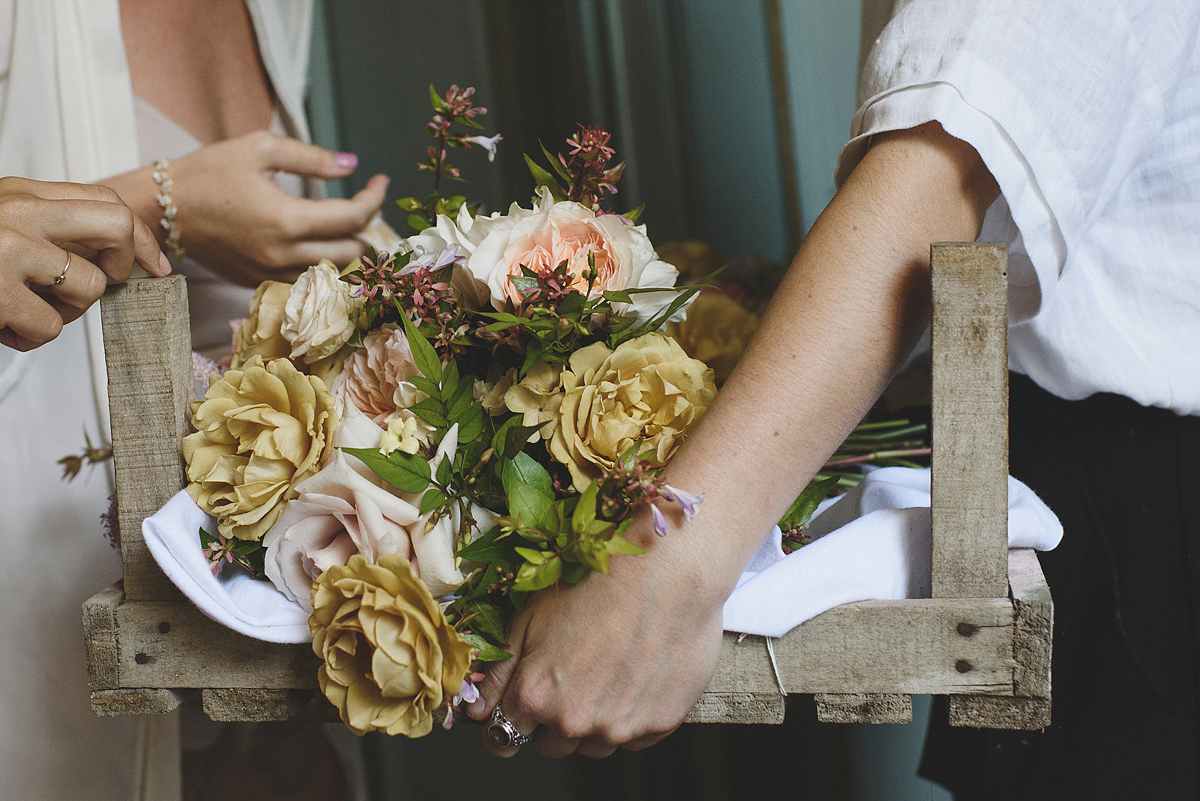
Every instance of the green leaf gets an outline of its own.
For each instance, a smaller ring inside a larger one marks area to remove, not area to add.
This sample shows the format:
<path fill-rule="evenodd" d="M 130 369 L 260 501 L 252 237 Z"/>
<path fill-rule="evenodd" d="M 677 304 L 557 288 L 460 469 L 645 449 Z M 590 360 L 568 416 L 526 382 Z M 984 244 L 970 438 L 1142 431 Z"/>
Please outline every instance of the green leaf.
<path fill-rule="evenodd" d="M 482 564 L 490 564 L 499 559 L 505 558 L 511 551 L 511 546 L 502 539 L 503 533 L 501 528 L 497 525 L 485 532 L 477 539 L 461 548 L 457 553 L 462 559 Z"/>
<path fill-rule="evenodd" d="M 466 410 L 459 420 L 459 443 L 472 443 L 479 439 L 484 431 L 486 415 L 484 409 L 478 403 L 472 403 Z"/>
<path fill-rule="evenodd" d="M 412 405 L 409 409 L 416 415 L 437 429 L 447 429 L 448 421 L 444 412 L 442 402 L 433 398 L 426 398 Z"/>
<path fill-rule="evenodd" d="M 592 481 L 580 496 L 572 516 L 572 529 L 576 532 L 584 532 L 589 530 L 596 517 L 597 496 L 599 487 L 598 482 Z"/>
<path fill-rule="evenodd" d="M 436 472 L 436 477 L 437 483 L 444 487 L 450 484 L 452 477 L 452 460 L 444 457 L 439 463 Z"/>
<path fill-rule="evenodd" d="M 421 499 L 419 512 L 423 515 L 433 511 L 443 504 L 446 500 L 445 494 L 440 490 L 435 487 L 429 487 L 425 491 Z"/>
<path fill-rule="evenodd" d="M 552 498 L 541 493 L 537 488 L 525 483 L 516 483 L 510 489 L 506 481 L 505 486 L 509 501 L 509 514 L 520 520 L 523 525 L 535 527 L 539 529 L 548 528 L 552 520 L 551 514 L 553 503 Z"/>
<path fill-rule="evenodd" d="M 441 389 L 438 383 L 431 380 L 421 375 L 414 375 L 405 379 L 420 391 L 431 397 L 441 400 L 442 396 Z"/>
<path fill-rule="evenodd" d="M 548 558 L 547 554 L 539 550 L 521 546 L 517 546 L 514 550 L 527 563 L 537 566 L 544 564 Z M 551 554 L 549 558 L 554 558 Z"/>
<path fill-rule="evenodd" d="M 539 146 L 547 161 L 559 176 L 565 181 L 569 183 L 573 178 L 557 157 L 553 154 L 539 141 Z"/>
<path fill-rule="evenodd" d="M 512 656 L 510 653 L 490 643 L 481 636 L 473 633 L 461 635 L 478 651 L 477 659 L 487 662 L 504 660 Z"/>
<path fill-rule="evenodd" d="M 801 493 L 782 518 L 780 524 L 787 524 L 802 525 L 808 523 L 821 501 L 825 499 L 838 485 L 838 476 L 831 476 L 824 479 L 811 481 Z"/>
<path fill-rule="evenodd" d="M 511 495 L 512 491 L 518 486 L 528 486 L 551 501 L 555 497 L 552 478 L 546 469 L 528 454 L 520 451 L 509 461 L 505 463 L 502 479 L 505 492 Z"/>
<path fill-rule="evenodd" d="M 564 565 L 561 579 L 571 584 L 576 584 L 584 578 L 591 571 L 586 565 L 576 562 L 569 562 Z"/>
<path fill-rule="evenodd" d="M 505 643 L 503 617 L 497 609 L 489 603 L 476 602 L 468 605 L 467 611 L 471 616 L 469 624 L 472 629 L 485 635 L 501 643 Z"/>
<path fill-rule="evenodd" d="M 442 382 L 443 370 L 441 361 L 433 347 L 412 322 L 404 312 L 400 316 L 413 359 L 421 374 L 433 381 Z"/>
<path fill-rule="evenodd" d="M 429 86 L 430 101 L 433 108 L 438 111 L 442 111 L 446 109 L 445 101 L 440 96 L 432 83 Z"/>
<path fill-rule="evenodd" d="M 632 221 L 635 225 L 640 218 L 645 209 L 645 203 L 642 203 L 637 207 L 621 215 Z"/>
<path fill-rule="evenodd" d="M 420 214 L 413 213 L 408 216 L 407 222 L 411 230 L 415 233 L 425 230 L 427 228 L 431 227 L 429 222 Z"/>
<path fill-rule="evenodd" d="M 532 176 L 535 182 L 536 186 L 546 186 L 557 194 L 562 194 L 563 190 L 557 180 L 550 173 L 535 162 L 526 154 L 524 158 Z"/>
<path fill-rule="evenodd" d="M 386 482 L 404 492 L 415 493 L 423 491 L 428 487 L 431 476 L 428 463 L 420 457 L 397 450 L 385 458 L 376 448 L 342 448 L 345 452 L 357 457 Z"/>
<path fill-rule="evenodd" d="M 628 540 L 623 535 L 616 535 L 608 541 L 607 550 L 613 554 L 618 554 L 639 555 L 645 553 L 645 549 Z"/>
<path fill-rule="evenodd" d="M 404 211 L 412 213 L 421 210 L 422 208 L 421 202 L 415 197 L 406 197 L 395 201 L 396 205 Z"/>
<path fill-rule="evenodd" d="M 633 303 L 630 293 L 628 291 L 620 290 L 609 290 L 602 293 L 604 298 L 610 302 L 619 303 Z"/>
<path fill-rule="evenodd" d="M 514 589 L 522 591 L 535 591 L 550 586 L 558 580 L 562 572 L 562 559 L 555 555 L 543 563 L 538 565 L 527 564 L 522 566 L 518 573 L 513 585 Z"/>

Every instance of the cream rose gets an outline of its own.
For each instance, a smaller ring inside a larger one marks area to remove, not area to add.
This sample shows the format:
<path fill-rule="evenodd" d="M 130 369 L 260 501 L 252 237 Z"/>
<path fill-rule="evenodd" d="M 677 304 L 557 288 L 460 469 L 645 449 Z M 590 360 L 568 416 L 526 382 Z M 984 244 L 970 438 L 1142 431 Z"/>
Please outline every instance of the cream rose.
<path fill-rule="evenodd" d="M 234 334 L 232 368 L 240 367 L 257 355 L 265 361 L 288 357 L 291 351 L 291 345 L 281 333 L 285 306 L 292 288 L 291 284 L 275 281 L 265 281 L 259 285 L 250 302 L 247 318 Z"/>
<path fill-rule="evenodd" d="M 547 444 L 551 455 L 570 470 L 575 488 L 581 490 L 636 442 L 653 466 L 664 466 L 690 426 L 701 416 L 716 394 L 712 371 L 700 362 L 687 356 L 673 338 L 654 332 L 626 342 L 611 351 L 602 343 L 595 343 L 574 353 L 560 378 L 562 395 L 558 424 Z"/>
<path fill-rule="evenodd" d="M 320 379 L 302 374 L 286 359 L 276 359 L 264 366 L 261 357 L 255 356 L 243 368 L 230 370 L 211 383 L 205 400 L 192 404 L 194 433 L 184 438 L 183 447 L 189 481 L 188 492 L 201 508 L 218 519 L 218 529 L 226 536 L 252 540 L 260 539 L 276 520 L 284 503 L 295 495 L 294 485 L 317 472 L 329 453 L 337 420 L 333 399 Z"/>
<path fill-rule="evenodd" d="M 360 300 L 351 295 L 351 285 L 340 280 L 337 271 L 329 261 L 324 261 L 307 269 L 292 286 L 284 311 L 281 331 L 292 347 L 290 356 L 311 363 L 331 356 L 347 343 L 357 329 L 357 324 L 362 305 Z"/>
<path fill-rule="evenodd" d="M 324 661 L 318 670 L 319 686 L 351 730 L 360 735 L 376 730 L 415 737 L 430 733 L 434 710 L 460 691 L 470 666 L 473 647 L 450 626 L 424 584 L 414 577 L 405 558 L 389 553 L 374 565 L 359 555 L 351 557 L 347 565 L 330 567 L 312 587 L 310 627 L 313 634 L 313 650 Z"/>

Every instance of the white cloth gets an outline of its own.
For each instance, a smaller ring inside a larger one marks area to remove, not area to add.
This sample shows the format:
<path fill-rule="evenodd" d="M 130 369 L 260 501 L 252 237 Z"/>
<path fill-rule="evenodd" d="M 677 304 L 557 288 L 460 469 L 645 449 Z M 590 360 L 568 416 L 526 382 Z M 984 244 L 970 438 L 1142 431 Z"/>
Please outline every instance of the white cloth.
<path fill-rule="evenodd" d="M 787 556 L 782 552 L 778 527 L 768 536 L 748 566 L 724 608 L 724 629 L 777 637 L 811 617 L 840 604 L 871 599 L 886 600 L 928 597 L 930 580 L 929 470 L 906 468 L 885 468 L 871 472 L 855 490 L 824 506 L 809 528 L 817 540 Z M 143 524 L 144 539 L 164 573 L 207 615 L 239 633 L 274 642 L 298 643 L 311 641 L 305 612 L 266 581 L 255 581 L 239 571 L 228 571 L 219 578 L 213 576 L 200 547 L 197 530 L 215 531 L 215 523 L 183 491 Z M 1010 477 L 1009 482 L 1009 547 L 1047 550 L 1056 546 L 1063 532 L 1055 515 L 1024 485 Z"/>
<path fill-rule="evenodd" d="M 872 135 L 938 120 L 948 133 L 973 145 L 1001 187 L 1002 196 L 987 213 L 980 240 L 1008 243 L 1010 299 L 1009 366 L 1056 395 L 1073 401 L 1104 390 L 1186 414 L 1200 414 L 1200 333 L 1200 127 L 1200 4 L 1193 0 L 1059 0 L 1051 4 L 1008 0 L 896 0 L 894 15 L 867 56 L 860 85 L 860 107 L 838 169 L 839 184 L 861 158 Z"/>
<path fill-rule="evenodd" d="M 128 718 L 97 718 L 90 709 L 80 618 L 81 602 L 120 576 L 120 558 L 103 539 L 98 519 L 107 506 L 112 483 L 105 467 L 65 484 L 55 460 L 82 448 L 83 432 L 108 435 L 106 385 L 97 312 L 67 326 L 54 342 L 23 355 L 0 347 L 0 503 L 5 512 L 0 524 L 0 644 L 0 798 L 44 801 L 85 798 L 103 801 L 144 797 L 155 790 L 134 786 L 138 722 Z M 45 180 L 90 181 L 138 167 L 132 90 L 123 46 L 116 0 L 0 0 L 0 172 Z M 304 132 L 301 103 L 310 19 L 309 0 L 247 0 L 267 69 L 281 104 Z M 157 738 L 142 738 L 147 747 Z"/>
<path fill-rule="evenodd" d="M 281 593 L 268 581 L 255 580 L 243 571 L 226 570 L 219 578 L 214 576 L 200 546 L 198 531 L 202 528 L 215 534 L 217 522 L 199 508 L 185 491 L 181 491 L 158 512 L 142 522 L 144 539 L 154 558 L 167 576 L 201 611 L 224 626 L 257 639 L 278 643 L 301 643 L 311 641 L 307 613 L 296 603 Z"/>
<path fill-rule="evenodd" d="M 871 471 L 859 486 L 834 501 L 825 503 L 811 522 L 809 533 L 815 541 L 785 556 L 778 527 L 773 530 L 751 560 L 722 611 L 725 630 L 778 637 L 808 619 L 841 604 L 867 600 L 894 600 L 930 597 L 931 532 L 930 513 L 930 470 L 894 467 Z M 1024 484 L 1009 476 L 1008 547 L 1052 550 L 1062 538 L 1062 527 L 1054 513 Z"/>

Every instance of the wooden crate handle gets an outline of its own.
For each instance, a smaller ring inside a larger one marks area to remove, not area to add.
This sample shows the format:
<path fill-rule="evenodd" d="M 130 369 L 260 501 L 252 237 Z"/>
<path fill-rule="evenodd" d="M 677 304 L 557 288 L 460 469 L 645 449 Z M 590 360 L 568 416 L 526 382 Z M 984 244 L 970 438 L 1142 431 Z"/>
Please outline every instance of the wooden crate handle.
<path fill-rule="evenodd" d="M 932 303 L 932 512 L 932 595 L 936 598 L 1002 598 L 1008 595 L 1007 493 L 1008 447 L 1007 297 L 1006 248 L 998 244 L 934 243 L 931 247 Z"/>
<path fill-rule="evenodd" d="M 185 485 L 181 443 L 189 424 L 189 405 L 193 383 L 189 315 L 185 280 L 181 275 L 137 280 L 109 289 L 101 301 L 109 393 L 125 594 L 129 600 L 163 600 L 181 597 L 158 567 L 142 539 L 141 524 Z"/>

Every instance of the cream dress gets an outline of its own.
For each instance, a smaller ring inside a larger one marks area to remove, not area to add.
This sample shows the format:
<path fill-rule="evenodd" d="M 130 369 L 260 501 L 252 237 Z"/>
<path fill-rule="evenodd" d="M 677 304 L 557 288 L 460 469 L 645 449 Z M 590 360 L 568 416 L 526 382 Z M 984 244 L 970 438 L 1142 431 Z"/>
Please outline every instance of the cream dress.
<path fill-rule="evenodd" d="M 107 507 L 112 482 L 107 467 L 90 470 L 69 484 L 61 480 L 57 459 L 82 447 L 84 433 L 107 436 L 107 404 L 98 315 L 92 313 L 66 327 L 56 341 L 23 355 L 0 346 L 0 799 L 43 801 L 170 799 L 179 788 L 155 785 L 156 773 L 145 765 L 172 766 L 144 759 L 151 745 L 178 754 L 170 727 L 154 731 L 170 719 L 97 718 L 90 709 L 80 611 L 82 601 L 120 577 L 120 559 L 101 534 L 100 515 Z M 150 159 L 146 125 L 135 125 L 135 105 L 121 38 L 117 0 L 0 0 L 0 172 L 45 180 L 91 181 L 135 168 Z M 290 132 L 306 139 L 301 104 L 311 18 L 310 0 L 247 0 L 266 66 Z M 216 287 L 192 308 L 217 331 L 240 299 Z"/>

